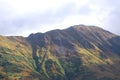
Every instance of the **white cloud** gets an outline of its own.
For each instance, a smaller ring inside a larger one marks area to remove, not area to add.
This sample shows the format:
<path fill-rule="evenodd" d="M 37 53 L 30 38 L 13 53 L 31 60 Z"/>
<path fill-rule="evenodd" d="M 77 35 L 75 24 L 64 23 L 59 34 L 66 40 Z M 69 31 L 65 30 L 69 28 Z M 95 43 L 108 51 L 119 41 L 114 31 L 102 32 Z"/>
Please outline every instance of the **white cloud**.
<path fill-rule="evenodd" d="M 22 35 L 26 36 L 30 34 L 30 33 L 41 32 L 45 32 L 49 30 L 56 29 L 61 29 L 74 25 L 83 24 L 90 25 L 94 25 L 102 27 L 102 28 L 110 30 L 115 32 L 112 26 L 109 26 L 114 24 L 113 22 L 117 21 L 116 25 L 117 27 L 115 28 L 118 28 L 118 23 L 119 19 L 118 18 L 119 14 L 117 14 L 119 12 L 119 9 L 115 7 L 119 7 L 118 3 L 120 2 L 116 0 L 115 1 L 109 0 L 0 0 L 0 34 L 5 35 Z M 118 15 L 116 17 L 115 14 L 116 14 Z M 114 21 L 112 20 L 113 18 L 114 20 Z M 115 13 L 112 12 L 117 12 Z M 118 32 L 117 30 L 116 33 Z"/>
<path fill-rule="evenodd" d="M 5 5 L 8 10 L 11 9 L 12 12 L 13 10 L 14 15 L 24 15 L 30 13 L 37 13 L 35 12 L 39 13 L 43 13 L 49 10 L 53 11 L 57 11 L 58 10 L 63 6 L 69 3 L 72 3 L 76 5 L 77 7 L 75 8 L 78 8 L 82 6 L 88 2 L 88 0 L 1 0 L 0 3 Z"/>

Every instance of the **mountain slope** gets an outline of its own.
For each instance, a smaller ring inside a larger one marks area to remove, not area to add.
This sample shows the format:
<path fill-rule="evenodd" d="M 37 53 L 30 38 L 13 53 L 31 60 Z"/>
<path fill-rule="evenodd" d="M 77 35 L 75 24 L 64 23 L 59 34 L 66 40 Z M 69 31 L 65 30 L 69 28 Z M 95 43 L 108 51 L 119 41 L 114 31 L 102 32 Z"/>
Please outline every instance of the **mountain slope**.
<path fill-rule="evenodd" d="M 120 64 L 120 37 L 114 34 L 97 27 L 91 26 L 78 25 L 62 30 L 54 30 L 44 33 L 40 33 L 32 34 L 26 38 L 23 37 L 13 36 L 6 37 L 0 36 L 0 68 L 1 72 L 0 73 L 0 77 L 1 79 L 12 80 L 16 79 L 21 80 L 51 80 L 120 80 L 120 68 L 119 70 Z"/>

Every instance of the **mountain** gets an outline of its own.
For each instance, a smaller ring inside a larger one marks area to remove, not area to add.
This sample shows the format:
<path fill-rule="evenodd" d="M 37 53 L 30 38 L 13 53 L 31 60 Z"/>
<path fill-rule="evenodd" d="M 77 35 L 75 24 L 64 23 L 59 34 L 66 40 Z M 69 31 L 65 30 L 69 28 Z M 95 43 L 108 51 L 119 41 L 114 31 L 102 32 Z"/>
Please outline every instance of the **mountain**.
<path fill-rule="evenodd" d="M 45 33 L 40 33 L 32 34 L 27 37 L 15 36 L 0 36 L 0 80 L 120 80 L 120 36 L 119 36 L 107 31 L 95 26 L 76 25 L 69 28 L 61 30 L 58 29 L 56 30 L 49 31 Z"/>

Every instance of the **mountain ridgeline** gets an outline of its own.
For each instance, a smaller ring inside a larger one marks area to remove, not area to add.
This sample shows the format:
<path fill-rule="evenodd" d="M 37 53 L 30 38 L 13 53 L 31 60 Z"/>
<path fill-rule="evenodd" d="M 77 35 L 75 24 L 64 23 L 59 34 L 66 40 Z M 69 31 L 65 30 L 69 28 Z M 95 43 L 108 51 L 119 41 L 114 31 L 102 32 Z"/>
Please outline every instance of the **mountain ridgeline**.
<path fill-rule="evenodd" d="M 69 28 L 61 30 L 58 29 L 56 30 L 49 31 L 45 33 L 40 33 L 32 34 L 27 37 L 13 36 L 0 36 L 0 80 L 120 80 L 120 36 L 119 36 L 107 31 L 95 26 L 76 25 Z"/>

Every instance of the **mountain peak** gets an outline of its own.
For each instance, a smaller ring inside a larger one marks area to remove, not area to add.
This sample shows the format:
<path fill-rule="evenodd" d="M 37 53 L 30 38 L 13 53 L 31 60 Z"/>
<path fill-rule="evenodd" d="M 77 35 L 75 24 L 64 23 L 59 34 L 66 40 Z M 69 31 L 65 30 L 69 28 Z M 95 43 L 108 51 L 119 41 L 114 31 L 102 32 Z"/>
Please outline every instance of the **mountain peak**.
<path fill-rule="evenodd" d="M 108 45 L 110 45 L 110 42 L 107 40 L 110 40 L 112 38 L 117 36 L 117 35 L 110 33 L 110 32 L 96 26 L 92 26 L 80 25 L 74 25 L 76 26 L 72 26 L 69 28 L 61 30 L 58 29 L 46 32 L 47 33 L 40 33 L 32 34 L 28 37 L 28 41 L 29 40 L 33 43 L 34 41 L 34 44 L 44 47 L 46 47 L 46 44 L 49 45 L 52 43 L 58 46 L 60 46 L 60 45 L 64 47 L 65 48 L 71 48 L 75 45 L 72 44 L 79 44 L 79 46 L 86 48 L 94 48 L 94 44 L 95 45 L 97 46 L 102 44 L 105 43 Z"/>
<path fill-rule="evenodd" d="M 73 28 L 77 30 L 82 30 L 80 31 L 85 30 L 93 31 L 96 30 L 94 31 L 99 30 L 103 30 L 103 29 L 97 26 L 84 25 L 76 25 L 72 26 L 69 28 Z"/>
<path fill-rule="evenodd" d="M 0 80 L 16 80 L 14 79 L 21 80 L 120 80 L 120 68 L 119 70 L 120 64 L 120 45 L 119 40 L 120 42 L 120 37 L 107 31 L 95 26 L 77 25 L 76 25 L 69 28 L 61 30 L 58 29 L 46 32 L 47 33 L 37 33 L 29 35 L 27 38 L 23 37 L 16 36 L 12 36 L 8 37 L 0 36 Z"/>

